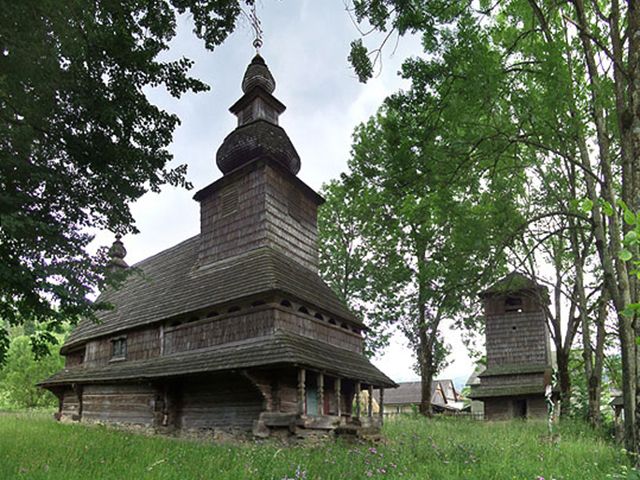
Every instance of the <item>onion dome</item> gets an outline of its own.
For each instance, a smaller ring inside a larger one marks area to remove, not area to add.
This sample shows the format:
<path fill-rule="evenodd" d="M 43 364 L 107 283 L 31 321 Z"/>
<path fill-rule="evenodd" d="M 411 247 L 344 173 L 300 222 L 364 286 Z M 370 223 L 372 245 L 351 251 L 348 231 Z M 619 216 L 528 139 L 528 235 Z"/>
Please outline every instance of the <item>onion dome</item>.
<path fill-rule="evenodd" d="M 216 157 L 216 162 L 221 171 L 226 174 L 261 157 L 273 159 L 285 167 L 293 174 L 297 174 L 300 168 L 300 159 L 293 145 L 285 131 L 278 124 L 279 115 L 287 108 L 271 94 L 275 89 L 275 81 L 262 57 L 257 53 L 247 68 L 242 83 L 243 96 L 229 109 L 238 119 L 238 127 L 227 136 L 218 150 Z"/>
<path fill-rule="evenodd" d="M 123 243 L 120 235 L 116 235 L 116 239 L 110 248 L 108 253 L 109 255 L 108 267 L 114 269 L 124 269 L 128 268 L 128 265 L 124 259 L 127 253 Z"/>

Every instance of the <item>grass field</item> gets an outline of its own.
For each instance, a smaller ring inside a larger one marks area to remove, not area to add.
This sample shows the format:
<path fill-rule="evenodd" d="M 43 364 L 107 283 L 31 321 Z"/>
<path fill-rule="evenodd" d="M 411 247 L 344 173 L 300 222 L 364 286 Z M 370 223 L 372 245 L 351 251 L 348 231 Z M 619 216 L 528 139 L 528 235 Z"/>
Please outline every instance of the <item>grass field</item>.
<path fill-rule="evenodd" d="M 275 443 L 216 444 L 161 437 L 151 437 L 95 426 L 60 424 L 43 414 L 0 413 L 0 479 L 113 479 L 124 480 L 151 479 L 357 479 L 378 478 L 495 480 L 500 479 L 575 479 L 640 478 L 632 471 L 629 476 L 620 474 L 630 464 L 621 449 L 581 424 L 568 424 L 558 427 L 559 437 L 554 443 L 547 440 L 545 424 L 536 422 L 484 423 L 448 418 L 429 420 L 409 417 L 387 422 L 384 429 L 385 441 L 377 445 L 334 442 L 313 446 L 284 447 Z"/>

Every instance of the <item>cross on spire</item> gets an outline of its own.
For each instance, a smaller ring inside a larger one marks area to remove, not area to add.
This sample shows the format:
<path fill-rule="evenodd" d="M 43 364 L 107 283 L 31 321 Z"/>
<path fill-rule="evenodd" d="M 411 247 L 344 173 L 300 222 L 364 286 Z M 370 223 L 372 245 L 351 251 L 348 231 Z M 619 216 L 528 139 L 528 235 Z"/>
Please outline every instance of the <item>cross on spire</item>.
<path fill-rule="evenodd" d="M 251 7 L 251 11 L 248 15 L 249 20 L 254 31 L 254 36 L 253 45 L 256 50 L 256 53 L 258 53 L 263 44 L 263 31 L 261 27 L 261 22 L 257 14 L 256 6 L 256 2 L 254 1 Z"/>

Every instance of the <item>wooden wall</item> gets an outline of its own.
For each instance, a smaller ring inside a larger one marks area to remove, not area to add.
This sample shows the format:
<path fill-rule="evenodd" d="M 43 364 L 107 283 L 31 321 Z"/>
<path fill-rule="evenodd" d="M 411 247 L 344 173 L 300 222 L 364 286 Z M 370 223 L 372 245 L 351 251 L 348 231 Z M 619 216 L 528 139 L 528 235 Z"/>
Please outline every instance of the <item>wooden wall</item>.
<path fill-rule="evenodd" d="M 284 307 L 277 307 L 275 327 L 294 332 L 307 337 L 314 339 L 348 350 L 360 353 L 362 352 L 363 341 L 362 336 L 339 326 L 330 324 L 326 322 Z"/>
<path fill-rule="evenodd" d="M 532 419 L 543 419 L 547 417 L 547 410 L 544 397 L 541 395 L 536 396 L 518 397 L 500 397 L 484 399 L 484 415 L 486 420 L 508 420 L 513 419 L 515 415 L 514 404 L 515 400 L 525 400 L 527 405 L 527 418 Z"/>
<path fill-rule="evenodd" d="M 544 313 L 540 311 L 525 313 L 510 313 L 499 315 L 486 316 L 486 335 L 487 365 L 488 369 L 497 366 L 508 364 L 546 364 L 550 363 L 548 335 Z"/>
<path fill-rule="evenodd" d="M 83 405 L 82 420 L 132 424 L 148 426 L 152 426 L 154 421 L 155 389 L 149 384 L 115 384 L 113 385 L 88 385 L 84 387 L 82 398 Z"/>
<path fill-rule="evenodd" d="M 181 397 L 179 401 L 178 426 L 185 429 L 202 429 L 225 428 L 251 429 L 261 413 L 264 409 L 265 399 L 258 389 L 251 381 L 239 374 L 226 374 L 228 375 L 201 376 L 185 379 L 180 390 Z"/>
<path fill-rule="evenodd" d="M 317 243 L 317 206 L 315 201 L 296 180 L 279 168 L 263 163 L 256 163 L 254 167 L 230 176 L 227 184 L 209 192 L 207 196 L 201 199 L 201 242 L 199 256 L 199 264 L 206 264 L 246 252 L 262 246 L 268 245 L 284 253 L 294 260 L 317 272 L 318 262 Z"/>
<path fill-rule="evenodd" d="M 87 342 L 84 360 L 84 364 L 88 367 L 93 367 L 108 364 L 111 359 L 111 339 L 126 336 L 127 342 L 127 352 L 126 359 L 130 361 L 142 360 L 159 356 L 160 352 L 160 339 L 158 326 L 154 327 L 126 332 L 126 333 L 98 339 Z"/>
<path fill-rule="evenodd" d="M 200 264 L 206 264 L 248 251 L 266 244 L 265 173 L 265 167 L 263 166 L 247 174 L 236 176 L 226 185 L 212 192 L 206 197 L 201 200 L 201 227 L 199 260 Z"/>
<path fill-rule="evenodd" d="M 70 388 L 65 389 L 62 395 L 62 407 L 60 412 L 61 418 L 71 420 L 77 420 L 80 413 L 80 400 L 78 396 L 74 390 Z"/>
<path fill-rule="evenodd" d="M 317 239 L 317 206 L 312 198 L 306 195 L 302 187 L 287 174 L 279 169 L 267 165 L 266 174 L 266 218 L 267 234 L 270 245 L 304 266 L 317 272 L 318 264 Z"/>
<path fill-rule="evenodd" d="M 176 327 L 166 327 L 164 333 L 164 354 L 168 355 L 173 353 L 208 347 L 255 337 L 263 336 L 273 332 L 274 324 L 274 310 L 261 306 L 254 310 L 246 309 L 241 311 L 191 323 L 187 323 Z"/>
<path fill-rule="evenodd" d="M 545 387 L 545 374 L 541 371 L 540 373 L 504 375 L 482 377 L 481 384 L 484 386 L 507 386 L 514 385 L 512 386 L 525 385 L 539 385 L 541 393 Z"/>

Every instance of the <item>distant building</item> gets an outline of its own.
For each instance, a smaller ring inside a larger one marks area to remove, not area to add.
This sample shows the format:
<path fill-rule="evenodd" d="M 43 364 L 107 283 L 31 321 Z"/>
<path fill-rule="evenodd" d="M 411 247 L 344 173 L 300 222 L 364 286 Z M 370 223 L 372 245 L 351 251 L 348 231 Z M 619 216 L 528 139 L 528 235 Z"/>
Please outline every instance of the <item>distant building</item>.
<path fill-rule="evenodd" d="M 486 337 L 487 369 L 478 375 L 479 382 L 472 385 L 469 397 L 475 401 L 483 401 L 485 418 L 491 420 L 518 418 L 544 418 L 548 414 L 544 395 L 546 387 L 551 384 L 552 362 L 549 333 L 546 320 L 545 308 L 549 302 L 547 289 L 519 272 L 513 272 L 479 295 L 484 303 Z"/>
<path fill-rule="evenodd" d="M 385 391 L 384 398 L 384 413 L 387 415 L 392 415 L 404 413 L 411 413 L 417 410 L 421 402 L 421 382 L 405 382 L 399 384 L 398 388 L 391 390 Z M 452 412 L 458 412 L 462 411 L 463 405 L 462 398 L 455 388 L 453 381 L 449 379 L 443 380 L 433 380 L 431 387 L 431 398 L 432 408 L 435 413 Z M 379 401 L 379 396 L 374 393 L 374 398 Z"/>

